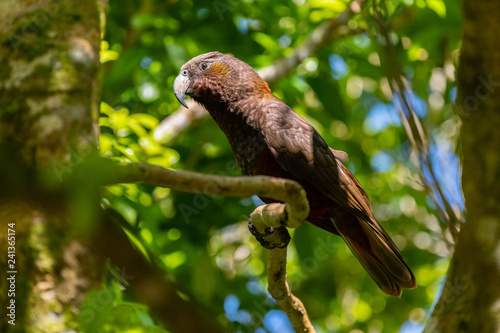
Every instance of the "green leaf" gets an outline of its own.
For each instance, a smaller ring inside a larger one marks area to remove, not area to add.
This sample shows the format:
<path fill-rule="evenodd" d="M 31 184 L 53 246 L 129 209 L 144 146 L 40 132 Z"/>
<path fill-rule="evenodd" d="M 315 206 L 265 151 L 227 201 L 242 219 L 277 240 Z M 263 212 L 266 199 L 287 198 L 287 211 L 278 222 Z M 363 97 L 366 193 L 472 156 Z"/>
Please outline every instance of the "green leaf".
<path fill-rule="evenodd" d="M 268 51 L 272 51 L 277 49 L 279 48 L 277 43 L 275 39 L 268 35 L 264 33 L 258 32 L 256 32 L 252 34 L 252 38 L 258 43 L 265 49 Z"/>
<path fill-rule="evenodd" d="M 186 259 L 186 254 L 181 251 L 177 251 L 172 253 L 161 255 L 160 258 L 167 267 L 171 269 L 174 269 L 180 266 L 185 263 Z"/>
<path fill-rule="evenodd" d="M 446 5 L 443 0 L 426 0 L 426 1 L 428 8 L 429 8 L 438 14 L 439 17 L 444 18 L 446 17 Z"/>
<path fill-rule="evenodd" d="M 149 129 L 154 129 L 159 123 L 159 119 L 149 114 L 141 113 L 135 113 L 137 114 L 132 114 L 131 117 L 138 121 L 141 125 Z"/>

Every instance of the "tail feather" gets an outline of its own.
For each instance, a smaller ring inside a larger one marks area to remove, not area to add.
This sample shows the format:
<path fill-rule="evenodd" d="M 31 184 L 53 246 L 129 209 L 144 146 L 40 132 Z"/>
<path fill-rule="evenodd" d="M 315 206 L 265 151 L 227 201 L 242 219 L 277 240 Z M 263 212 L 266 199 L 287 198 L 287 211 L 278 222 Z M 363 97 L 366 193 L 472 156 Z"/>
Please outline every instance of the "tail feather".
<path fill-rule="evenodd" d="M 387 294 L 399 297 L 402 292 L 401 288 L 406 288 L 410 289 L 416 287 L 416 281 L 414 275 L 404 261 L 398 249 L 388 235 L 378 223 L 374 219 L 369 222 L 364 221 L 360 218 L 354 217 L 359 221 L 347 221 L 337 218 L 336 222 L 332 217 L 331 221 L 337 232 L 344 240 L 353 253 L 378 286 Z"/>

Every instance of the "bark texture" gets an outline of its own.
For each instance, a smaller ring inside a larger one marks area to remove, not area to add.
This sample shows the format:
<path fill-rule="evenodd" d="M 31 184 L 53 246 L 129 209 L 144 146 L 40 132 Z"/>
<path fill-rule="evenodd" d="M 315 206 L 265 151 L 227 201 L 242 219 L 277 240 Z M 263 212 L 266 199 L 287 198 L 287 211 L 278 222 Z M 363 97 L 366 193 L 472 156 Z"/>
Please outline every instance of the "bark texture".
<path fill-rule="evenodd" d="M 500 331 L 500 290 L 498 286 L 500 279 L 500 206 L 497 201 L 500 196 L 500 155 L 498 150 L 500 146 L 500 45 L 496 39 L 500 29 L 500 6 L 497 1 L 489 0 L 474 1 L 465 0 L 463 4 L 464 22 L 463 41 L 458 72 L 458 83 L 457 110 L 463 119 L 462 134 L 463 170 L 462 179 L 463 189 L 466 202 L 466 222 L 460 233 L 443 292 L 424 332 L 483 332 L 487 333 Z"/>
<path fill-rule="evenodd" d="M 97 152 L 95 127 L 100 97 L 99 71 L 100 25 L 100 12 L 103 8 L 95 1 L 57 0 L 53 1 L 3 0 L 0 5 L 0 131 L 0 221 L 2 221 L 0 233 L 0 267 L 7 267 L 7 223 L 15 223 L 16 241 L 15 270 L 16 268 L 15 297 L 7 299 L 5 278 L 0 279 L 1 290 L 0 305 L 4 310 L 13 298 L 16 306 L 15 326 L 7 322 L 10 318 L 3 315 L 0 320 L 0 332 L 59 332 L 77 328 L 76 317 L 79 306 L 89 288 L 100 285 L 102 261 L 77 234 L 77 227 L 90 220 L 91 214 L 80 214 L 87 208 L 74 206 L 71 199 L 92 188 L 78 186 L 69 172 L 81 165 L 85 157 Z"/>

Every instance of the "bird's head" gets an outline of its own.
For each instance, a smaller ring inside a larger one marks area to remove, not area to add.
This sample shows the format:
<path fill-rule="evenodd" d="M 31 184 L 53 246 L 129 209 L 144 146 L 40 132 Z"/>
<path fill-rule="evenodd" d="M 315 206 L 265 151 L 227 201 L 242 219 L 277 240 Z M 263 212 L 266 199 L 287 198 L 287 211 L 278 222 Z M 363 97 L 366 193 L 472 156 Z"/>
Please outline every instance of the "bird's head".
<path fill-rule="evenodd" d="M 234 57 L 216 52 L 205 53 L 192 59 L 182 66 L 180 73 L 174 81 L 174 92 L 176 97 L 183 106 L 187 107 L 185 100 L 185 95 L 191 96 L 199 103 L 206 104 L 211 101 L 230 102 L 241 99 L 253 94 L 271 94 L 270 90 L 266 82 L 262 80 L 254 69 L 244 62 Z"/>

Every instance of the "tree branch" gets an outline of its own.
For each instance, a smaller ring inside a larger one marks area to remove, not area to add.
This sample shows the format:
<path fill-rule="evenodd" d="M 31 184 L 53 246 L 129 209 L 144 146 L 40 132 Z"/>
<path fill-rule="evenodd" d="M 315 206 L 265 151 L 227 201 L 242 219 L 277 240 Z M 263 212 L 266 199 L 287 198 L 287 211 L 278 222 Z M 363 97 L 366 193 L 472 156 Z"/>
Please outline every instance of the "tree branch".
<path fill-rule="evenodd" d="M 351 17 L 361 11 L 361 6 L 365 0 L 354 0 L 347 6 L 349 7 L 337 16 L 325 22 L 316 28 L 303 43 L 302 45 L 298 46 L 290 56 L 281 59 L 270 65 L 263 68 L 258 71 L 259 75 L 270 85 L 285 76 L 293 69 L 302 63 L 306 59 L 312 56 L 318 52 L 320 48 L 334 39 L 343 36 L 350 34 L 350 30 L 346 25 Z"/>
<path fill-rule="evenodd" d="M 275 204 L 258 207 L 254 213 L 256 222 L 263 221 L 267 227 L 281 227 L 283 221 L 287 227 L 296 228 L 305 220 L 309 213 L 309 205 L 305 192 L 299 184 L 292 180 L 263 176 L 229 177 L 209 175 L 185 171 L 176 171 L 142 163 L 118 166 L 114 171 L 114 176 L 107 180 L 104 184 L 144 182 L 154 185 L 167 187 L 177 190 L 196 193 L 231 196 L 249 196 L 256 195 L 277 200 L 286 204 Z M 262 231 L 260 224 L 257 228 Z"/>
<path fill-rule="evenodd" d="M 353 32 L 346 25 L 353 16 L 361 11 L 361 6 L 367 0 L 354 0 L 347 6 L 349 7 L 337 16 L 325 22 L 316 28 L 302 44 L 298 46 L 290 56 L 281 59 L 270 65 L 258 70 L 259 75 L 270 85 L 285 76 L 293 69 L 299 65 L 306 59 L 317 53 L 320 48 L 334 39 L 351 34 Z M 206 116 L 207 112 L 203 107 L 191 100 L 187 100 L 189 110 L 181 106 L 169 116 L 162 121 L 155 129 L 154 138 L 159 141 L 166 143 L 178 135 L 195 121 Z"/>
<path fill-rule="evenodd" d="M 297 182 L 291 180 L 264 176 L 242 177 L 227 177 L 202 174 L 184 171 L 175 171 L 146 164 L 128 164 L 115 168 L 114 177 L 105 184 L 121 183 L 144 182 L 151 184 L 189 192 L 218 195 L 245 196 L 257 195 L 277 200 L 285 203 L 274 203 L 257 207 L 251 215 L 252 224 L 260 233 L 264 233 L 270 227 L 275 228 L 274 232 L 265 238 L 275 244 L 285 244 L 285 248 L 275 248 L 270 250 L 268 266 L 268 290 L 273 297 L 286 313 L 295 328 L 299 332 L 316 332 L 309 320 L 305 308 L 300 300 L 292 294 L 286 280 L 286 243 L 282 239 L 289 239 L 288 231 L 283 226 L 294 228 L 299 227 L 309 214 L 309 206 L 305 191 Z"/>

